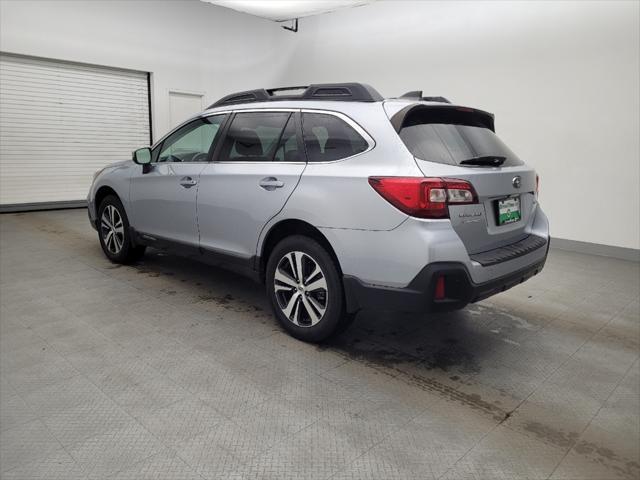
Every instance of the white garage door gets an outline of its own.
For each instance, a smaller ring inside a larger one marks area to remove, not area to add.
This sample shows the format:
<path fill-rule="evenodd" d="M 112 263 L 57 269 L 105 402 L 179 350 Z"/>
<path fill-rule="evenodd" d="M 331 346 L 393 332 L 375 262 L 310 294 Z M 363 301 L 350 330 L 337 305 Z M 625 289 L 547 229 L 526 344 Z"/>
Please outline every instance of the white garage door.
<path fill-rule="evenodd" d="M 150 143 L 148 84 L 146 73 L 1 54 L 0 59 L 0 206 L 2 210 L 22 209 L 30 205 L 85 200 L 94 172 L 112 162 L 130 159 L 132 150 Z"/>

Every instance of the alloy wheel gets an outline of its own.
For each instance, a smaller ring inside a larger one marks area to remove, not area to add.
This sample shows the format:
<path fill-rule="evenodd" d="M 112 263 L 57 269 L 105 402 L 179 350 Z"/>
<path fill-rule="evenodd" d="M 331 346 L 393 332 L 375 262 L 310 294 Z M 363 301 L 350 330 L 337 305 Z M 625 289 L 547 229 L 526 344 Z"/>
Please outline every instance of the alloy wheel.
<path fill-rule="evenodd" d="M 121 250 L 124 244 L 124 226 L 122 218 L 116 207 L 112 205 L 107 205 L 103 212 L 101 220 L 101 233 L 104 244 L 110 253 L 117 255 Z"/>
<path fill-rule="evenodd" d="M 328 292 L 326 279 L 324 273 L 317 262 L 309 254 L 299 251 L 295 251 L 285 254 L 279 261 L 274 273 L 274 289 L 279 308 L 289 321 L 300 327 L 310 327 L 316 325 L 323 317 L 326 311 L 328 303 Z"/>

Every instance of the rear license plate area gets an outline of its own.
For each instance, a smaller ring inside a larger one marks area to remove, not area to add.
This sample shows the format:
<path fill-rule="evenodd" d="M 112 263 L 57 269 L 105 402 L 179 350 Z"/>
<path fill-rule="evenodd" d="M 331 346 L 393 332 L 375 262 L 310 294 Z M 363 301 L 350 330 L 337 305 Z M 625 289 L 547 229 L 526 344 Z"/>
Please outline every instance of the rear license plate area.
<path fill-rule="evenodd" d="M 520 196 L 515 196 L 513 197 L 509 197 L 502 199 L 496 201 L 497 220 L 498 226 L 500 226 L 517 222 L 521 220 L 521 207 Z"/>

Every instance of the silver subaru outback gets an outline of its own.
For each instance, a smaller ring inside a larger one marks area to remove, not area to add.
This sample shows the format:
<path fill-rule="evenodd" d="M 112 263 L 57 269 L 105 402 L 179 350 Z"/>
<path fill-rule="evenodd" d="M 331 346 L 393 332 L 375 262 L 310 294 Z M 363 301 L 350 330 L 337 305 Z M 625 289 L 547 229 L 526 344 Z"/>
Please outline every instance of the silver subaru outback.
<path fill-rule="evenodd" d="M 494 115 L 478 109 L 455 105 L 441 97 L 425 97 L 418 91 L 387 100 L 367 84 L 345 83 L 240 92 L 224 97 L 159 140 L 153 147 L 135 150 L 133 159 L 108 166 L 96 174 L 88 196 L 89 216 L 106 256 L 115 263 L 130 263 L 141 257 L 147 247 L 171 251 L 245 273 L 264 283 L 278 321 L 295 338 L 318 342 L 345 328 L 361 308 L 425 312 L 456 310 L 521 283 L 542 270 L 549 248 L 548 221 L 538 202 L 538 177 L 494 134 Z"/>

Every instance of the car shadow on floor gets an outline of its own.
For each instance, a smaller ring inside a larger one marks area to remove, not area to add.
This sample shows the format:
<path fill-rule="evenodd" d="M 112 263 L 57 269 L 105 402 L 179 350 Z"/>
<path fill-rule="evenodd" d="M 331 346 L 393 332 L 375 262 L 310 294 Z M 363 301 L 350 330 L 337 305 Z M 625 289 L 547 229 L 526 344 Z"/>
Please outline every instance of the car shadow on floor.
<path fill-rule="evenodd" d="M 348 358 L 362 361 L 373 366 L 410 369 L 425 372 L 439 371 L 456 380 L 478 373 L 484 360 L 505 344 L 488 328 L 497 321 L 509 321 L 501 318 L 502 313 L 488 306 L 470 306 L 465 310 L 443 314 L 409 314 L 398 312 L 359 311 L 353 324 L 344 332 L 322 343 L 318 348 L 334 350 Z M 200 304 L 206 308 L 208 302 L 212 303 L 212 308 L 231 310 L 238 312 L 255 312 L 255 321 L 272 321 L 275 328 L 280 328 L 272 313 L 262 285 L 233 272 L 155 250 L 149 250 L 142 261 L 132 266 L 139 274 L 156 279 L 163 276 L 166 286 L 163 290 L 169 297 L 171 292 L 188 293 Z"/>

